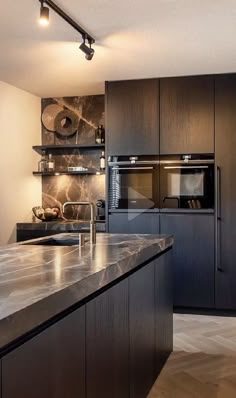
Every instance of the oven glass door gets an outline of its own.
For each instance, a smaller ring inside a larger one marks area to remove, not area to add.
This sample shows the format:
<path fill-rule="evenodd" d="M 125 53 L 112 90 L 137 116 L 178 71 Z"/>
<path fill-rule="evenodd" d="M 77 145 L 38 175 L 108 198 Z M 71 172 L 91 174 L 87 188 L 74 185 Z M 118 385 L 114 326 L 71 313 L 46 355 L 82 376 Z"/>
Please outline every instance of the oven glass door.
<path fill-rule="evenodd" d="M 184 165 L 170 163 L 170 165 L 167 164 L 161 165 L 161 175 L 160 179 L 161 193 L 161 208 L 174 209 L 178 208 L 191 209 L 214 209 L 214 164 L 194 164 Z"/>
<path fill-rule="evenodd" d="M 109 181 L 109 209 L 152 209 L 158 207 L 158 199 L 159 195 L 158 188 L 158 168 L 156 164 L 152 166 L 127 166 L 111 167 L 109 173 L 110 174 Z"/>

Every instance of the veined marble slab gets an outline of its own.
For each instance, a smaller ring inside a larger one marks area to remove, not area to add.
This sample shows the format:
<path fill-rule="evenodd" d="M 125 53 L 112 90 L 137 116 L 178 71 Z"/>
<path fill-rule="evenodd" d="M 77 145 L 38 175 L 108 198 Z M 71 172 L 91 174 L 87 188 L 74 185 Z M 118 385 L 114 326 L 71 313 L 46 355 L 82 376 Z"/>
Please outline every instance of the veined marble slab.
<path fill-rule="evenodd" d="M 18 338 L 74 305 L 107 285 L 138 266 L 172 246 L 174 241 L 172 236 L 148 235 L 98 234 L 96 245 L 92 245 L 88 242 L 83 247 L 75 246 L 41 246 L 20 244 L 16 244 L 0 247 L 0 350 Z M 73 234 L 60 234 L 64 236 L 77 236 Z M 45 238 L 32 240 L 36 242 Z M 58 240 L 59 235 L 55 235 Z"/>

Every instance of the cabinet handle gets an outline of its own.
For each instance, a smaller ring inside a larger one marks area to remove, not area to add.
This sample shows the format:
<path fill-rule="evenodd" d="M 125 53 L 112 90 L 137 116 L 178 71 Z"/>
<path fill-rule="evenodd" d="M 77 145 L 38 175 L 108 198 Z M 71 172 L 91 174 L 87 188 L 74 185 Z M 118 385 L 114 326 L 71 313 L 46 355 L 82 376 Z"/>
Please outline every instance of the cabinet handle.
<path fill-rule="evenodd" d="M 216 167 L 215 186 L 215 198 L 216 202 L 215 205 L 215 263 L 216 271 L 224 272 L 223 267 L 222 269 L 221 252 L 221 170 L 219 166 Z"/>
<path fill-rule="evenodd" d="M 145 166 L 141 167 L 112 167 L 112 170 L 119 170 L 117 171 L 122 170 L 152 170 L 155 168 L 153 167 L 149 167 L 151 166 L 146 167 Z"/>

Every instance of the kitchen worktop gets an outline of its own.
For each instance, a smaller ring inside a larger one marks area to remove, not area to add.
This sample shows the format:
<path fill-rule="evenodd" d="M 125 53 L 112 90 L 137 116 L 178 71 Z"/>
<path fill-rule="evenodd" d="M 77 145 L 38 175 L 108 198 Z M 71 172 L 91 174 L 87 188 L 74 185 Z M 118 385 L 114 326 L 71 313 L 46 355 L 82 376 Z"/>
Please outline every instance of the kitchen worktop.
<path fill-rule="evenodd" d="M 173 237 L 156 235 L 126 235 L 98 234 L 96 245 L 92 245 L 88 242 L 83 247 L 75 246 L 44 246 L 16 244 L 0 247 L 0 350 L 7 346 L 20 337 L 36 328 L 53 317 L 97 292 L 102 288 L 115 281 L 120 277 L 164 251 L 173 245 Z M 39 242 L 42 238 L 34 240 Z"/>
<path fill-rule="evenodd" d="M 16 224 L 17 230 L 35 230 L 50 231 L 55 232 L 60 231 L 58 232 L 75 231 L 89 229 L 89 221 L 65 220 L 54 220 L 56 221 L 40 222 L 32 222 L 18 223 Z M 105 221 L 96 220 L 96 227 L 98 231 L 105 232 Z"/>

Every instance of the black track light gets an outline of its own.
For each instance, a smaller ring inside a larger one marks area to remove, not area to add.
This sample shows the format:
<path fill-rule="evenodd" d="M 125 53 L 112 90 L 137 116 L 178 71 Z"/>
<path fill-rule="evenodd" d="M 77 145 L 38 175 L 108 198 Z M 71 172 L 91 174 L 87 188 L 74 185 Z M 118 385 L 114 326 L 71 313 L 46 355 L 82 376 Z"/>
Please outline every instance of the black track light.
<path fill-rule="evenodd" d="M 92 44 L 90 40 L 88 38 L 89 47 L 86 43 L 86 37 L 83 37 L 83 42 L 80 46 L 81 51 L 85 53 L 85 58 L 88 60 L 92 60 L 93 56 L 94 56 L 95 50 L 91 48 L 91 44 Z"/>
<path fill-rule="evenodd" d="M 40 11 L 40 16 L 39 23 L 43 26 L 47 26 L 49 23 L 49 10 L 51 9 L 78 32 L 79 32 L 83 39 L 83 43 L 80 45 L 80 49 L 85 53 L 85 58 L 88 60 L 92 60 L 92 59 L 94 55 L 95 51 L 91 46 L 95 43 L 95 39 L 76 22 L 68 15 L 52 0 L 38 0 L 41 4 Z M 86 44 L 86 40 L 87 42 L 89 44 Z"/>
<path fill-rule="evenodd" d="M 40 25 L 44 26 L 48 26 L 49 24 L 49 8 L 45 6 L 44 7 L 44 3 L 45 2 L 41 1 L 40 13 L 40 17 L 39 21 Z"/>

